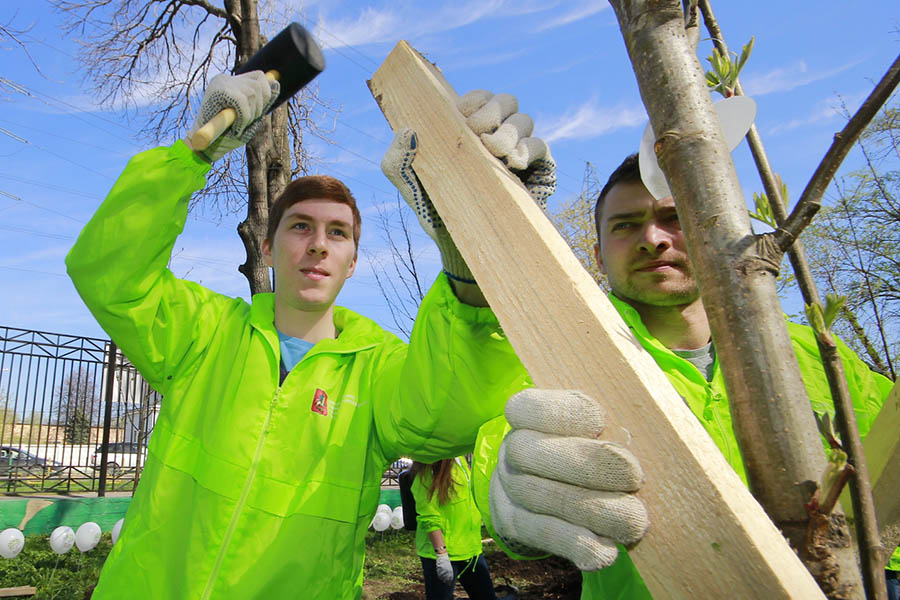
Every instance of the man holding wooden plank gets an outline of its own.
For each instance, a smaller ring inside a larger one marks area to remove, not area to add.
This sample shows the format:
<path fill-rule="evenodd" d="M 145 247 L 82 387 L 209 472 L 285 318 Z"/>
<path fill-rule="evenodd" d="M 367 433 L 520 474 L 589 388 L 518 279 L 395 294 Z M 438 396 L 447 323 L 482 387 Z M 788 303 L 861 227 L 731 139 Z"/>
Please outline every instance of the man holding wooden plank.
<path fill-rule="evenodd" d="M 631 155 L 614 171 L 598 197 L 594 216 L 598 239 L 594 256 L 611 287 L 610 300 L 644 348 L 650 353 L 733 467 L 746 483 L 740 452 L 734 436 L 724 382 L 710 337 L 710 330 L 672 198 L 655 199 L 643 185 L 636 155 Z M 554 511 L 545 489 L 527 480 L 527 473 L 543 474 L 533 466 L 544 460 L 537 442 L 547 434 L 568 437 L 555 440 L 557 451 L 579 442 L 580 431 L 546 427 L 556 413 L 567 410 L 565 402 L 577 402 L 577 393 L 531 389 L 512 398 L 505 411 L 513 432 L 500 444 L 510 427 L 502 417 L 483 426 L 476 448 L 476 457 L 487 461 L 475 467 L 477 498 L 486 520 L 501 542 L 509 541 L 548 550 L 546 531 L 568 528 L 558 520 L 574 509 L 570 506 Z M 862 436 L 868 431 L 892 385 L 888 379 L 871 371 L 844 343 L 838 343 Z M 649 591 L 624 551 L 609 569 L 584 573 L 582 598 L 651 598 Z M 812 329 L 789 323 L 790 335 L 815 412 L 834 414 L 831 396 Z M 892 571 L 900 567 L 899 551 L 888 566 Z M 511 545 L 510 552 L 527 556 L 528 550 Z M 499 450 L 500 458 L 495 472 L 491 461 Z M 490 484 L 490 498 L 485 497 Z"/>

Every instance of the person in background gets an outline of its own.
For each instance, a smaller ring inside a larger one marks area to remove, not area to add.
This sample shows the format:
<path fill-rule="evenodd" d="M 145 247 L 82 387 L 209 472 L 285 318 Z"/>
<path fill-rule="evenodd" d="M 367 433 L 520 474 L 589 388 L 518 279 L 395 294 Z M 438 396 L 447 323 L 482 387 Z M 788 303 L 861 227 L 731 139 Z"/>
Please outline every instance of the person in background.
<path fill-rule="evenodd" d="M 411 488 L 415 501 L 417 516 L 416 546 L 423 567 L 427 600 L 452 600 L 457 577 L 471 600 L 492 600 L 496 598 L 487 562 L 482 552 L 482 523 L 480 514 L 474 502 L 470 485 L 471 471 L 464 458 L 457 457 L 428 464 L 414 461 L 411 469 L 414 479 Z"/>

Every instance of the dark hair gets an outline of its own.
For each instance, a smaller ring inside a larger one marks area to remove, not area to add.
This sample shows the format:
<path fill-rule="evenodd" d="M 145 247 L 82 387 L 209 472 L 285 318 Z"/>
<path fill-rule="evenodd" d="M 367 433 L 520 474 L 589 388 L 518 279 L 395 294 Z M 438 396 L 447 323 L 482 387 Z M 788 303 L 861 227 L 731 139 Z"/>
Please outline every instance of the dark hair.
<path fill-rule="evenodd" d="M 452 491 L 456 483 L 452 477 L 452 473 L 455 459 L 445 459 L 431 464 L 427 464 L 416 461 L 414 461 L 410 469 L 414 477 L 418 477 L 421 473 L 429 473 L 431 480 L 427 492 L 430 501 L 437 492 L 439 505 L 445 504 L 450 500 Z"/>
<path fill-rule="evenodd" d="M 325 199 L 349 205 L 353 216 L 353 238 L 355 246 L 358 250 L 361 228 L 361 217 L 355 199 L 347 187 L 339 180 L 333 177 L 325 175 L 302 176 L 288 184 L 273 204 L 269 211 L 266 239 L 273 244 L 276 231 L 284 214 L 290 207 L 299 202 L 314 199 Z"/>
<path fill-rule="evenodd" d="M 641 179 L 639 166 L 638 153 L 634 153 L 627 156 L 624 160 L 612 173 L 600 192 L 597 198 L 594 210 L 595 229 L 596 229 L 599 241 L 600 234 L 601 216 L 603 203 L 610 190 L 616 185 L 622 183 L 640 183 Z"/>

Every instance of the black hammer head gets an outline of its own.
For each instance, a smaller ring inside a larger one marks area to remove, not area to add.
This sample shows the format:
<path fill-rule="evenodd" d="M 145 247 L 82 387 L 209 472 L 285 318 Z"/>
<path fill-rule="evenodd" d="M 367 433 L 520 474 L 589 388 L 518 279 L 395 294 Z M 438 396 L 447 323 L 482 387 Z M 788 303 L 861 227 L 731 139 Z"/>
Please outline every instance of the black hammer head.
<path fill-rule="evenodd" d="M 320 48 L 311 35 L 300 24 L 293 22 L 260 49 L 245 63 L 236 70 L 235 75 L 256 70 L 267 72 L 275 69 L 279 74 L 280 94 L 272 109 L 282 104 L 315 78 L 325 68 L 325 61 Z"/>

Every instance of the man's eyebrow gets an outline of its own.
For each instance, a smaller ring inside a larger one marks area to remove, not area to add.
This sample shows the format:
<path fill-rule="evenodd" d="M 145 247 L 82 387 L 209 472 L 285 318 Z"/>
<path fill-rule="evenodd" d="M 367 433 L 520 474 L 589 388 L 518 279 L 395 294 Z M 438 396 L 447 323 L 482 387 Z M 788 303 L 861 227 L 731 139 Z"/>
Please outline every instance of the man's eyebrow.
<path fill-rule="evenodd" d="M 284 216 L 285 221 L 310 220 L 315 220 L 315 217 L 307 213 L 297 211 L 299 212 L 292 212 Z M 328 225 L 339 225 L 347 227 L 352 227 L 352 223 L 343 219 L 338 218 L 326 221 Z"/>
<path fill-rule="evenodd" d="M 646 213 L 643 211 L 634 211 L 632 212 L 622 213 L 618 213 L 611 215 L 607 219 L 607 221 L 620 220 L 633 219 L 642 217 Z"/>

